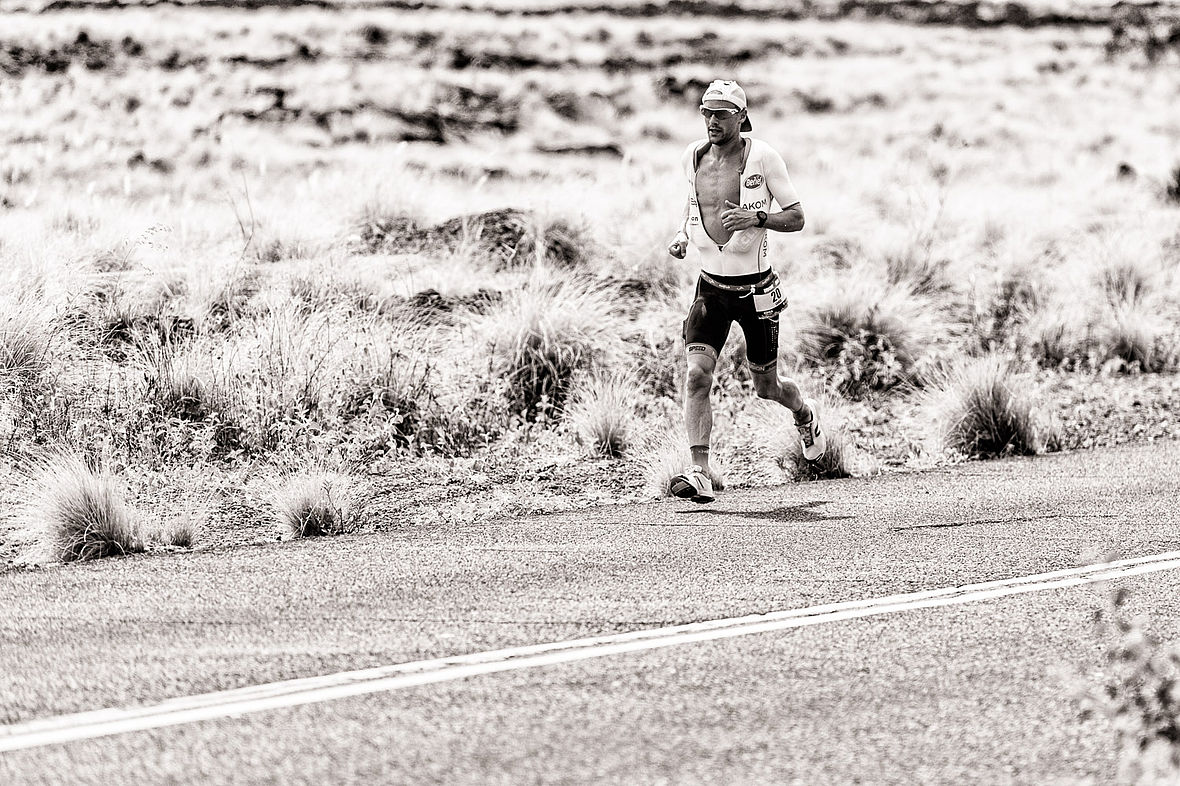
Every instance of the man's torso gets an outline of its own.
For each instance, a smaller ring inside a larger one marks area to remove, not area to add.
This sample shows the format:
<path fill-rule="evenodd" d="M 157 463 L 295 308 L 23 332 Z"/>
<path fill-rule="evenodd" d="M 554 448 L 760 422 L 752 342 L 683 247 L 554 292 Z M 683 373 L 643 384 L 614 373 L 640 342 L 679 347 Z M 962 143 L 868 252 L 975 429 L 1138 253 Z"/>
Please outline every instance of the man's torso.
<path fill-rule="evenodd" d="M 687 173 L 693 189 L 690 199 L 688 236 L 699 252 L 702 270 L 715 275 L 739 276 L 766 270 L 768 246 L 765 229 L 753 228 L 732 232 L 724 228 L 721 217 L 728 201 L 748 210 L 765 210 L 769 213 L 771 196 L 765 185 L 760 158 L 753 139 L 745 138 L 739 151 L 719 156 L 716 149 L 703 147 L 703 142 L 695 144 L 686 155 Z"/>

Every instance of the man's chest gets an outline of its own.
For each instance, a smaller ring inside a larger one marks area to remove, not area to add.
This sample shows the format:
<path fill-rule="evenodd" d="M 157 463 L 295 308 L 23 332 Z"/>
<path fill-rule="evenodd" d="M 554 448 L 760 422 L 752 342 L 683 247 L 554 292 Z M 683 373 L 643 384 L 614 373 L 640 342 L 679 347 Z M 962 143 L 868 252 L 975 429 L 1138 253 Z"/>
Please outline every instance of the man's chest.
<path fill-rule="evenodd" d="M 704 205 L 721 205 L 726 201 L 737 202 L 740 195 L 740 162 L 703 162 L 697 171 L 695 180 L 698 199 Z"/>

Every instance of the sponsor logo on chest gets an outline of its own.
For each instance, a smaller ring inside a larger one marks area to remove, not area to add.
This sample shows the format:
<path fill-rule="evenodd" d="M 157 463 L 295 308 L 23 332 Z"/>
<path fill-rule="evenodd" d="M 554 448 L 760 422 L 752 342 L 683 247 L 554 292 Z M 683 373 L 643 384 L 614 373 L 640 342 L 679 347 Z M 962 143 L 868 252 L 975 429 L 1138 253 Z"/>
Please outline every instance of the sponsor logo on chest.
<path fill-rule="evenodd" d="M 744 187 L 748 189 L 759 188 L 763 183 L 763 174 L 753 174 L 744 180 Z"/>

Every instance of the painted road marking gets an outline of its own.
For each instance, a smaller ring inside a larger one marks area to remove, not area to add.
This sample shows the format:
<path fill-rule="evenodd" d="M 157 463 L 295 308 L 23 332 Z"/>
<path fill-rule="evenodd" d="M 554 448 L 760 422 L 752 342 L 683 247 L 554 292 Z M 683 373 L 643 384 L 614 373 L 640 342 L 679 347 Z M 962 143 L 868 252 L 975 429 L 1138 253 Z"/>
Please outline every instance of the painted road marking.
<path fill-rule="evenodd" d="M 733 618 L 714 620 L 569 641 L 540 644 L 285 681 L 173 699 L 145 707 L 114 708 L 41 719 L 0 727 L 0 753 L 233 716 L 467 678 L 478 675 L 543 666 L 892 613 L 975 602 L 1008 596 L 1077 586 L 1180 568 L 1180 550 L 1154 555 L 987 582 Z"/>

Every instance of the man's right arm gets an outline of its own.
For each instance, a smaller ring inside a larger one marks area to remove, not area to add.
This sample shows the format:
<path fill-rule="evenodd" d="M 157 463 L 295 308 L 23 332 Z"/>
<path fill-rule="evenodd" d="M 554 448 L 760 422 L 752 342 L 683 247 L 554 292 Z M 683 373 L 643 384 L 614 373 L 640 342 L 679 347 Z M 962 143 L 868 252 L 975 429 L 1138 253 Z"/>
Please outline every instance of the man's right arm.
<path fill-rule="evenodd" d="M 679 259 L 685 258 L 689 240 L 687 232 L 687 225 L 690 208 L 687 197 L 684 203 L 684 208 L 676 234 L 668 249 L 668 253 L 672 256 Z M 686 148 L 681 157 L 681 170 L 689 184 L 691 189 L 692 181 L 693 159 L 699 143 L 695 141 Z"/>

